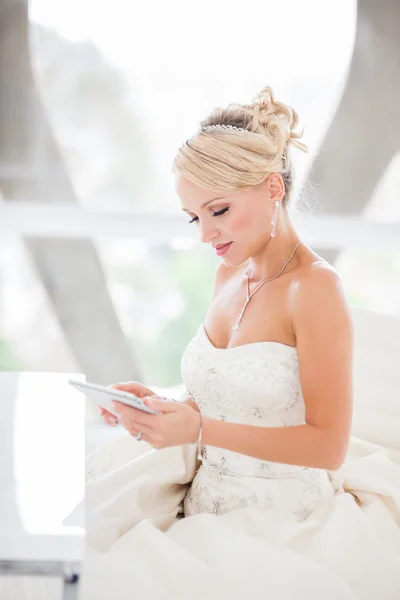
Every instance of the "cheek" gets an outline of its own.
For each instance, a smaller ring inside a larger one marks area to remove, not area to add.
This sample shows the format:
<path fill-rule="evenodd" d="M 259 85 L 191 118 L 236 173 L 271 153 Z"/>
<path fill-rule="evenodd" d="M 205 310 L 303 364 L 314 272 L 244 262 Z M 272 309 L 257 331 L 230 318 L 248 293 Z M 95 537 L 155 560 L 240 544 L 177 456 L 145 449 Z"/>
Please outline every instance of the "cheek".
<path fill-rule="evenodd" d="M 235 217 L 231 222 L 230 225 L 230 230 L 235 233 L 239 233 L 247 229 L 252 226 L 252 221 L 250 215 L 243 215 Z"/>

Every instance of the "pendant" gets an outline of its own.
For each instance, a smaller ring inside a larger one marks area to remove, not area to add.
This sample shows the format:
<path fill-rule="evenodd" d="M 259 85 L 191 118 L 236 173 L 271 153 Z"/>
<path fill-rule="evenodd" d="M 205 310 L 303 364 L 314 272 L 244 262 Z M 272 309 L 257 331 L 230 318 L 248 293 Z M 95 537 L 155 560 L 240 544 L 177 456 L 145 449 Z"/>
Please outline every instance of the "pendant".
<path fill-rule="evenodd" d="M 244 313 L 246 307 L 248 302 L 246 302 L 243 308 L 239 314 L 235 323 L 232 328 L 232 330 L 237 330 Z"/>
<path fill-rule="evenodd" d="M 232 330 L 234 331 L 238 329 L 239 324 L 243 315 L 243 312 L 241 312 L 238 316 L 236 321 L 234 325 L 232 326 Z"/>

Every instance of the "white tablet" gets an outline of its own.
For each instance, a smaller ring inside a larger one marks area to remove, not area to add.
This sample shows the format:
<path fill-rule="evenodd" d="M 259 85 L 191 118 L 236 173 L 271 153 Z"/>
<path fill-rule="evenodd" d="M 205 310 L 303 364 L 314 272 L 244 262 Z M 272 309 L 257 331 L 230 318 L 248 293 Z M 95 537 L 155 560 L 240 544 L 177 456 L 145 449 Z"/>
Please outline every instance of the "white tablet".
<path fill-rule="evenodd" d="M 124 404 L 151 414 L 160 414 L 159 411 L 155 411 L 147 406 L 142 399 L 131 393 L 102 385 L 79 381 L 69 380 L 68 383 L 84 394 L 93 404 L 102 406 L 104 408 L 115 416 L 119 417 L 112 405 L 112 400 L 116 400 Z"/>

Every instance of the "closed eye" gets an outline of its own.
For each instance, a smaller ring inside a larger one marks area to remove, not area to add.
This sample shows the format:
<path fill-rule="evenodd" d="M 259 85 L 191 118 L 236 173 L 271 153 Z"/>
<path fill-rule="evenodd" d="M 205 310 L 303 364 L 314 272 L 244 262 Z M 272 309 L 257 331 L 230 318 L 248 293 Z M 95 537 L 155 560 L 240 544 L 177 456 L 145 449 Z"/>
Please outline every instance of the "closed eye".
<path fill-rule="evenodd" d="M 221 216 L 226 213 L 229 209 L 229 207 L 228 207 L 218 211 L 214 212 L 212 216 Z M 198 221 L 198 217 L 195 217 L 191 219 L 192 220 L 188 222 L 189 224 L 195 222 L 193 221 Z"/>

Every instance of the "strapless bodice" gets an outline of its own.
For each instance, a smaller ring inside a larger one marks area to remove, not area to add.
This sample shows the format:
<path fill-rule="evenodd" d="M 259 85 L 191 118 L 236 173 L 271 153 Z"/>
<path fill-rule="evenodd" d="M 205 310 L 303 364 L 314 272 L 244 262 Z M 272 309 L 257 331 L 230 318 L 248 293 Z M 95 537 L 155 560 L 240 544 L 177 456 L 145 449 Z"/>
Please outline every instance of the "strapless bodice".
<path fill-rule="evenodd" d="M 211 342 L 202 323 L 182 354 L 181 365 L 182 378 L 186 388 L 198 405 L 203 415 L 215 419 L 263 427 L 282 427 L 305 424 L 305 406 L 299 376 L 299 366 L 296 348 L 274 341 L 257 342 L 225 349 L 216 348 Z M 306 478 L 308 484 L 318 487 L 327 481 L 327 471 L 265 461 L 221 448 L 210 446 L 204 446 L 202 465 L 193 483 L 192 490 L 202 482 L 202 495 L 208 495 L 204 487 L 213 487 L 217 479 L 222 484 L 222 478 L 237 478 L 233 481 L 238 485 L 238 478 L 274 479 L 296 477 Z M 188 496 L 186 504 L 188 510 L 194 494 L 193 490 Z M 202 501 L 197 497 L 197 509 L 201 509 Z M 221 505 L 220 501 L 217 508 L 211 512 L 218 512 Z"/>
<path fill-rule="evenodd" d="M 299 378 L 297 354 L 296 348 L 275 342 L 258 342 L 226 349 L 215 348 L 209 339 L 204 326 L 200 325 L 195 336 L 186 348 L 181 361 L 182 377 L 188 391 L 198 404 L 203 415 L 216 419 L 232 422 L 267 427 L 278 427 L 299 425 L 305 422 L 305 408 Z M 223 449 L 206 446 L 204 450 L 203 463 L 210 467 L 217 464 L 229 474 L 264 475 L 298 471 L 299 467 L 266 462 Z"/>

